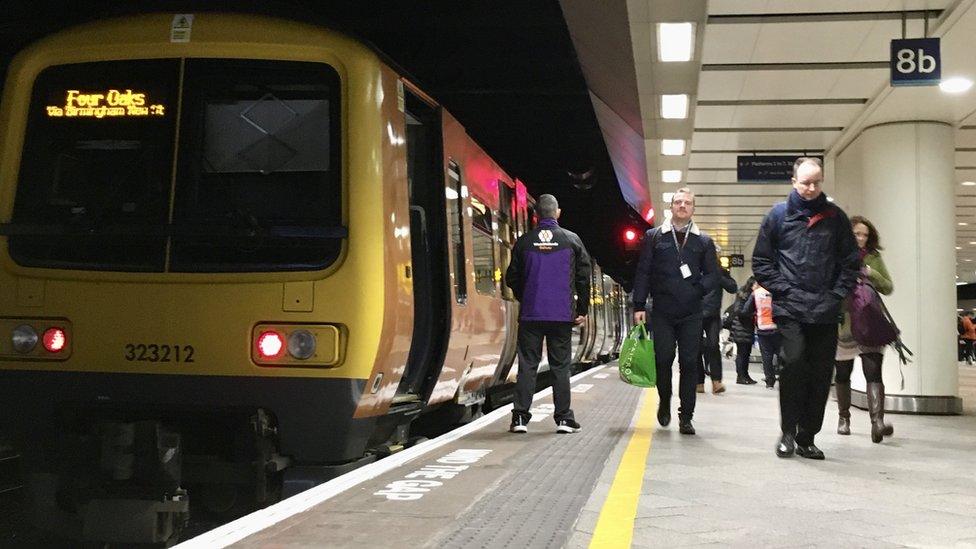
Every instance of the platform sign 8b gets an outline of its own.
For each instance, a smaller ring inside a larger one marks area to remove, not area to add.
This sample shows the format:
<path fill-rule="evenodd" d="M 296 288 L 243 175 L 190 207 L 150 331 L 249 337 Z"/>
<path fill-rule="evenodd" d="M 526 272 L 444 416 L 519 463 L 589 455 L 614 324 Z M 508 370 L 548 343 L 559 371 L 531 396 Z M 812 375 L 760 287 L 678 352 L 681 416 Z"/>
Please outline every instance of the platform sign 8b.
<path fill-rule="evenodd" d="M 919 39 L 897 39 L 891 41 L 890 52 L 890 62 L 891 86 L 898 86 L 939 85 L 941 77 L 940 38 L 923 38 Z"/>

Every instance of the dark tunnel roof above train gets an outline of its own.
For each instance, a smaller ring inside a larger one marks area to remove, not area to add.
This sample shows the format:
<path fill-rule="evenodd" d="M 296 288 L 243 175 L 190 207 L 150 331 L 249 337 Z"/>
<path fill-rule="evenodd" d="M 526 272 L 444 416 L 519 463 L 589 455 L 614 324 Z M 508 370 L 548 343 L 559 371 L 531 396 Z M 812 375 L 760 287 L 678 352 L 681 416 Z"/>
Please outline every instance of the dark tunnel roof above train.
<path fill-rule="evenodd" d="M 326 2 L 232 2 L 228 0 L 201 2 L 143 1 L 137 7 L 121 6 L 110 0 L 91 0 L 81 8 L 70 2 L 12 0 L 5 4 L 6 17 L 0 28 L 4 68 L 16 52 L 39 37 L 76 24 L 113 15 L 158 11 L 182 12 L 229 11 L 255 13 L 312 22 L 342 30 L 373 44 L 459 119 L 471 136 L 513 176 L 523 180 L 532 194 L 553 193 L 563 209 L 562 225 L 578 233 L 607 274 L 628 285 L 633 267 L 628 267 L 618 234 L 627 226 L 644 230 L 646 223 L 627 205 L 621 193 L 558 0 L 511 1 L 487 3 L 434 0 L 421 3 L 366 0 Z M 568 172 L 583 173 L 592 170 L 589 189 L 576 188 Z"/>

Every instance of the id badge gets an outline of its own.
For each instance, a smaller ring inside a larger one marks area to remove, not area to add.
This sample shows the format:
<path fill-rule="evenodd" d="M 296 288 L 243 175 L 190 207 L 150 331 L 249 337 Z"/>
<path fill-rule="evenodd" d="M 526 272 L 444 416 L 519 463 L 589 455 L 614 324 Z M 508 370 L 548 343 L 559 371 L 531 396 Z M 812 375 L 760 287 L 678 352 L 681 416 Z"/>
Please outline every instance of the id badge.
<path fill-rule="evenodd" d="M 690 278 L 692 275 L 690 268 L 687 264 L 681 264 L 679 269 L 684 279 Z"/>

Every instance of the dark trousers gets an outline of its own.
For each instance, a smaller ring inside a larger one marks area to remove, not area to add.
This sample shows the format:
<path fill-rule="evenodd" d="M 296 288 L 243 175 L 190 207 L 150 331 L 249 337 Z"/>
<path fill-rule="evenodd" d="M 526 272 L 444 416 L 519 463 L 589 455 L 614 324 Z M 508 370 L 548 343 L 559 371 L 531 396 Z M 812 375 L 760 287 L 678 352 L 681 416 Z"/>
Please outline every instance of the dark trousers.
<path fill-rule="evenodd" d="M 860 355 L 862 362 L 862 369 L 866 382 L 872 382 L 883 383 L 882 370 L 883 354 L 879 353 L 865 353 Z M 854 360 L 836 361 L 836 367 L 835 380 L 838 382 L 845 382 L 849 383 L 853 369 Z"/>
<path fill-rule="evenodd" d="M 553 378 L 553 397 L 555 409 L 554 418 L 557 423 L 563 419 L 574 420 L 574 415 L 571 409 L 570 374 L 572 363 L 572 322 L 520 322 L 518 329 L 517 351 L 519 360 L 513 412 L 528 422 L 531 417 L 530 409 L 536 386 L 537 369 L 542 357 L 543 338 L 545 339 L 550 368 Z"/>
<path fill-rule="evenodd" d="M 766 384 L 770 386 L 774 384 L 776 376 L 774 361 L 779 352 L 781 344 L 781 337 L 778 331 L 766 334 L 757 334 L 760 350 L 762 357 L 764 375 Z"/>
<path fill-rule="evenodd" d="M 694 412 L 696 401 L 695 387 L 697 380 L 702 325 L 702 317 L 699 313 L 682 318 L 676 319 L 660 315 L 653 315 L 653 333 L 657 378 L 657 386 L 661 406 L 669 410 L 672 393 L 672 367 L 677 349 L 679 365 L 679 396 L 680 400 L 679 417 L 691 419 Z"/>
<path fill-rule="evenodd" d="M 719 336 L 721 329 L 721 320 L 719 316 L 709 316 L 703 317 L 702 323 L 705 336 L 700 343 L 701 349 L 699 365 L 698 383 L 703 384 L 705 380 L 705 374 L 706 370 L 713 381 L 721 381 L 723 374 L 721 357 L 721 353 L 719 345 Z"/>
<path fill-rule="evenodd" d="M 737 380 L 742 380 L 750 377 L 748 371 L 752 346 L 752 341 L 736 341 L 736 355 L 735 362 L 736 366 Z"/>
<path fill-rule="evenodd" d="M 789 319 L 775 318 L 782 340 L 782 350 L 783 368 L 780 375 L 780 393 L 781 430 L 785 433 L 795 433 L 797 445 L 810 445 L 821 428 L 830 387 L 837 344 L 837 324 L 803 324 Z"/>

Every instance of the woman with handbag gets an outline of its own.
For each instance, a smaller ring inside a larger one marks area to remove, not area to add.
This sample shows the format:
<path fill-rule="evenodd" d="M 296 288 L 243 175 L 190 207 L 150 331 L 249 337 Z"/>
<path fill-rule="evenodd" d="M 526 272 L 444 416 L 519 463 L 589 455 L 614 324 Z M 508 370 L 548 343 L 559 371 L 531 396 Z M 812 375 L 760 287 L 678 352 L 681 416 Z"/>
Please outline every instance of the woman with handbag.
<path fill-rule="evenodd" d="M 737 293 L 732 306 L 732 319 L 730 333 L 732 339 L 736 345 L 736 360 L 737 384 L 753 385 L 757 383 L 749 374 L 748 368 L 754 341 L 754 321 L 752 315 L 744 310 L 752 296 L 752 288 L 755 281 L 754 277 L 750 276 Z"/>
<path fill-rule="evenodd" d="M 854 338 L 851 328 L 851 315 L 845 303 L 843 321 L 839 328 L 837 352 L 835 357 L 836 365 L 835 384 L 839 413 L 838 434 L 850 435 L 851 376 L 854 358 L 860 356 L 867 389 L 868 408 L 872 424 L 871 431 L 872 441 L 879 444 L 885 436 L 893 435 L 893 426 L 884 423 L 884 407 L 885 391 L 882 376 L 882 366 L 884 347 L 871 347 L 860 344 Z M 893 290 L 892 281 L 880 253 L 879 237 L 876 229 L 872 223 L 862 216 L 853 216 L 851 220 L 852 230 L 860 250 L 863 266 L 861 274 L 880 294 L 889 295 Z"/>

